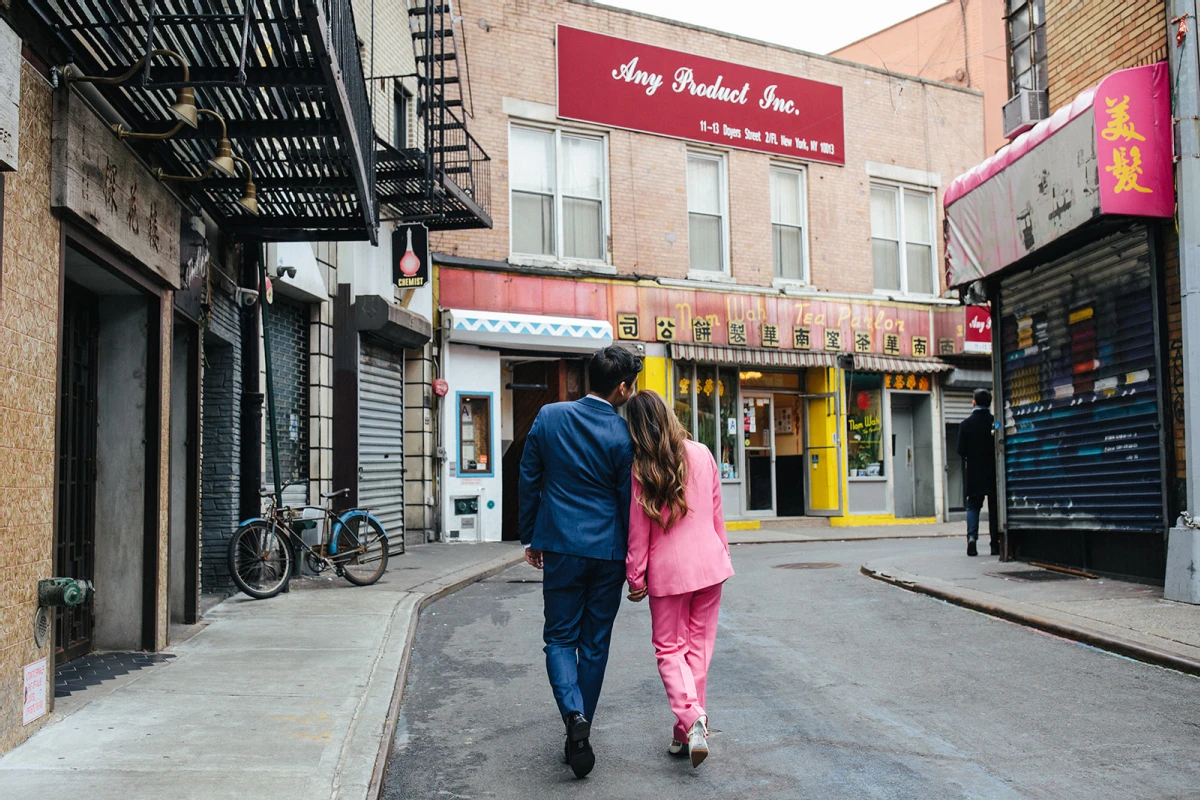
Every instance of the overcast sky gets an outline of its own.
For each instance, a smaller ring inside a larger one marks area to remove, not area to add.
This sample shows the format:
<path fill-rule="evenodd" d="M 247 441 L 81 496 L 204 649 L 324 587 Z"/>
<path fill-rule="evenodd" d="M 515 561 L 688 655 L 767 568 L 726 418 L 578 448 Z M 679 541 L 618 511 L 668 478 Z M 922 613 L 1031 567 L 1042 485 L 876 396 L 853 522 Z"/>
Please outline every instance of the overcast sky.
<path fill-rule="evenodd" d="M 643 12 L 818 53 L 826 53 L 941 3 L 946 0 L 739 0 L 600 0 L 610 5 Z"/>

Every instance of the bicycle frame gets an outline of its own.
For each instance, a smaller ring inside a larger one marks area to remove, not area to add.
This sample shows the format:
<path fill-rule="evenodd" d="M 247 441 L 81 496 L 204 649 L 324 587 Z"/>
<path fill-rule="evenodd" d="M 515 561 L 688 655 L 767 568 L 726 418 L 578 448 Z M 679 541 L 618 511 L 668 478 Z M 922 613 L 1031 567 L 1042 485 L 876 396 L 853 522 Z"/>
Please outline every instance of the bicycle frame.
<path fill-rule="evenodd" d="M 366 509 L 350 509 L 338 515 L 326 506 L 277 507 L 272 496 L 267 514 L 242 520 L 239 524 L 239 528 L 251 523 L 260 522 L 270 526 L 304 551 L 315 556 L 320 556 L 317 550 L 304 541 L 302 536 L 292 529 L 291 524 L 300 519 L 295 512 L 305 508 L 316 508 L 321 510 L 324 515 L 320 518 L 328 524 L 328 532 L 319 544 L 326 547 L 325 557 L 337 556 L 337 535 L 342 528 L 352 531 L 349 523 L 356 518 L 363 517 L 374 521 L 382 531 L 385 544 L 388 537 L 386 529 L 380 521 Z M 318 518 L 306 518 L 314 521 Z"/>

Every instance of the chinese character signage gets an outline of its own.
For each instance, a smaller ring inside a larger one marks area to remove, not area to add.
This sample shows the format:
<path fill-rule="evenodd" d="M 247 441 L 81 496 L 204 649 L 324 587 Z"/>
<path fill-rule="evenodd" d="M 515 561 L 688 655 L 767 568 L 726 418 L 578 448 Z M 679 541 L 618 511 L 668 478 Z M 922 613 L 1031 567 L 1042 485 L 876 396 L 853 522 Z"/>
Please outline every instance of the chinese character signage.
<path fill-rule="evenodd" d="M 840 165 L 845 163 L 842 87 L 558 25 L 557 32 L 557 104 L 559 117 L 655 134 Z"/>
<path fill-rule="evenodd" d="M 576 281 L 569 278 L 501 273 L 442 266 L 439 272 L 439 302 L 445 307 L 609 321 L 616 340 L 846 353 L 884 354 L 902 357 L 932 356 L 939 336 L 948 336 L 932 326 L 940 316 L 952 317 L 963 328 L 963 307 L 945 307 L 946 312 L 931 313 L 930 306 L 877 299 L 852 300 L 743 294 L 735 292 L 669 288 L 618 281 Z"/>
<path fill-rule="evenodd" d="M 1159 217 L 1171 217 L 1174 209 L 1172 142 L 1170 123 L 1170 84 L 1166 64 L 1156 64 L 1117 72 L 1106 77 L 1096 89 L 1094 104 L 1096 154 L 1098 159 L 1101 213 Z"/>
<path fill-rule="evenodd" d="M 56 109 L 53 116 L 52 183 L 51 205 L 55 210 L 67 212 L 84 221 L 93 229 L 177 290 L 181 286 L 180 231 L 181 207 L 163 185 L 151 175 L 113 133 L 70 88 L 55 94 Z"/>
<path fill-rule="evenodd" d="M 885 374 L 883 380 L 884 388 L 889 389 L 927 392 L 931 390 L 931 378 L 927 375 L 910 374 Z"/>
<path fill-rule="evenodd" d="M 960 287 L 996 273 L 1097 219 L 1100 214 L 1171 218 L 1175 204 L 1170 102 L 1171 89 L 1166 62 L 1117 71 L 1105 77 L 1095 89 L 1086 91 L 988 159 L 953 180 L 944 192 L 945 220 L 945 278 L 947 287 Z"/>
<path fill-rule="evenodd" d="M 636 340 L 640 338 L 639 323 L 638 315 L 634 313 L 619 313 L 617 316 L 617 331 L 618 339 L 623 340 Z"/>
<path fill-rule="evenodd" d="M 401 288 L 414 288 L 424 286 L 429 278 L 429 258 L 428 231 L 424 224 L 408 224 L 398 226 L 394 229 L 392 237 L 392 273 L 394 284 Z"/>

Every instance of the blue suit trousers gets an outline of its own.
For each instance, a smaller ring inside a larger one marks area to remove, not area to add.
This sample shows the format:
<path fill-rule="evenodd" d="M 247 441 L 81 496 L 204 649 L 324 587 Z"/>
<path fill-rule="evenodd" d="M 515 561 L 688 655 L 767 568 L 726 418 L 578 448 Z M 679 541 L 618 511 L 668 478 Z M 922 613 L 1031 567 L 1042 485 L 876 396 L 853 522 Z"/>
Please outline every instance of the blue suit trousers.
<path fill-rule="evenodd" d="M 612 628 L 621 602 L 625 577 L 625 562 L 544 552 L 544 636 L 547 672 L 560 713 L 564 719 L 572 712 L 582 713 L 589 721 L 593 720 L 602 686 L 608 658 Z"/>

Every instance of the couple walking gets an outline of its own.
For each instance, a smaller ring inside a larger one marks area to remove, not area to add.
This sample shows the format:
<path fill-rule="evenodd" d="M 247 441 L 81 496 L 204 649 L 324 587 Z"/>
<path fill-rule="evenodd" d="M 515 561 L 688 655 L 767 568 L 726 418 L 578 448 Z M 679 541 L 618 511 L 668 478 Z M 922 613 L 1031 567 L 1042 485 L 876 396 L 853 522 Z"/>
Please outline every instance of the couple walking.
<path fill-rule="evenodd" d="M 642 361 L 627 350 L 610 346 L 597 352 L 588 363 L 589 394 L 581 400 L 548 405 L 540 411 L 527 438 L 521 463 L 519 528 L 528 563 L 544 572 L 544 648 L 549 679 L 566 731 L 565 760 L 580 779 L 591 771 L 596 760 L 589 738 L 607 664 L 611 634 L 625 582 L 631 602 L 649 598 L 656 662 L 676 721 L 669 750 L 674 755 L 689 754 L 694 767 L 707 757 L 706 678 L 714 647 L 722 585 L 733 574 L 722 514 L 719 473 L 710 450 L 692 441 L 659 395 L 634 389 Z M 615 411 L 624 405 L 628 423 Z"/>

